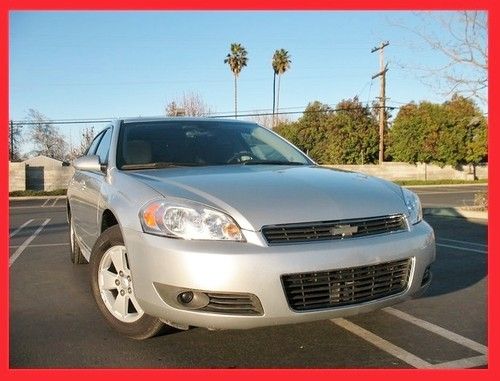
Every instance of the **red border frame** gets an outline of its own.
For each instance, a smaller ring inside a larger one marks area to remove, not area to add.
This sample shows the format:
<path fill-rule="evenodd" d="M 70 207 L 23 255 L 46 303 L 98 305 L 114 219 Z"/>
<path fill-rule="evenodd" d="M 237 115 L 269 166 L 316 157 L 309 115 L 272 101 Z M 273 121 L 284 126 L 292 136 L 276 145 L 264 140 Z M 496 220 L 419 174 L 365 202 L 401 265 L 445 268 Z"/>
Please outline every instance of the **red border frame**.
<path fill-rule="evenodd" d="M 47 378 L 65 380 L 69 378 L 77 379 L 119 377 L 146 377 L 157 380 L 176 377 L 186 379 L 203 378 L 223 381 L 238 377 L 243 380 L 265 377 L 292 380 L 306 379 L 329 380 L 336 378 L 360 379 L 365 377 L 388 380 L 418 380 L 423 377 L 443 378 L 456 381 L 466 379 L 492 379 L 498 376 L 498 331 L 496 327 L 499 305 L 492 297 L 492 290 L 499 290 L 498 277 L 493 270 L 499 267 L 499 236 L 499 224 L 495 219 L 499 214 L 497 200 L 492 196 L 496 194 L 498 181 L 496 173 L 498 166 L 499 113 L 493 106 L 499 101 L 498 90 L 500 86 L 498 75 L 499 50 L 497 43 L 500 39 L 500 2 L 493 0 L 407 0 L 404 4 L 399 0 L 341 0 L 333 4 L 328 0 L 274 0 L 272 4 L 264 0 L 241 0 L 236 4 L 227 0 L 213 0 L 208 3 L 202 0 L 173 0 L 166 4 L 161 0 L 3 0 L 0 5 L 0 115 L 2 125 L 0 143 L 1 186 L 3 190 L 0 195 L 0 210 L 8 211 L 8 143 L 9 98 L 8 75 L 9 11 L 20 10 L 242 10 L 444 10 L 477 9 L 489 11 L 489 52 L 490 56 L 489 79 L 489 211 L 488 242 L 489 247 L 488 266 L 488 369 L 464 370 L 422 370 L 402 369 L 343 370 L 329 369 L 307 370 L 302 369 L 294 370 L 287 369 L 237 370 L 228 369 L 208 370 L 197 369 L 183 370 L 159 369 L 99 369 L 91 370 L 59 369 L 29 370 L 9 369 L 9 298 L 8 235 L 9 217 L 7 212 L 0 215 L 0 268 L 2 292 L 0 298 L 0 361 L 0 377 L 15 378 L 19 380 Z"/>

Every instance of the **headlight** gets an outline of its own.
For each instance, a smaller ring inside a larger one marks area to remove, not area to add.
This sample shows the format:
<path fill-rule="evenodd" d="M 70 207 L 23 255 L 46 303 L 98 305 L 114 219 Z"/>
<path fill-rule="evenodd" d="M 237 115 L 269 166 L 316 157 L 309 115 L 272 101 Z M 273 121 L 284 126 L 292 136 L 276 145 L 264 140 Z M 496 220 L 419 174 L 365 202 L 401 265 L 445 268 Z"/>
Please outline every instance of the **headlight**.
<path fill-rule="evenodd" d="M 140 219 L 144 232 L 189 240 L 221 240 L 244 241 L 240 228 L 231 217 L 223 213 L 200 204 L 188 202 L 169 203 L 171 202 L 157 200 L 146 204 L 141 210 L 139 214 Z"/>
<path fill-rule="evenodd" d="M 422 208 L 420 200 L 418 196 L 413 192 L 405 188 L 402 188 L 403 197 L 408 211 L 409 222 L 413 225 L 419 223 L 423 217 Z"/>

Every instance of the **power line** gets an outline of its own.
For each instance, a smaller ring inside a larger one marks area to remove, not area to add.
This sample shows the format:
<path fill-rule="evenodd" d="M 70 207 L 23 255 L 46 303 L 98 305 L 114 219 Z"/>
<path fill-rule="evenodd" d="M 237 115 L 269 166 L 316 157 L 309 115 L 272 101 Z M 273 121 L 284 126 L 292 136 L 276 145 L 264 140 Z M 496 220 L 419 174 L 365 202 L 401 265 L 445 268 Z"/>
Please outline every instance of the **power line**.
<path fill-rule="evenodd" d="M 12 124 L 15 125 L 22 125 L 20 126 L 26 125 L 49 124 L 56 124 L 60 125 L 69 124 L 80 124 L 103 123 L 107 123 L 112 122 L 113 118 L 109 119 L 102 119 L 98 120 L 94 119 L 85 119 L 73 120 L 69 119 L 63 120 L 47 120 L 42 122 L 26 121 L 19 121 L 21 120 L 14 121 L 13 119 Z"/>
<path fill-rule="evenodd" d="M 374 105 L 376 106 L 366 106 L 342 108 L 329 108 L 326 110 L 309 110 L 305 109 L 302 111 L 282 111 L 274 114 L 283 115 L 293 115 L 311 113 L 324 113 L 344 111 L 350 111 L 368 109 L 379 109 L 383 106 Z M 121 119 L 119 118 L 110 118 L 108 119 L 70 119 L 48 120 L 42 123 L 61 125 L 70 124 L 81 124 L 104 123 L 108 123 L 115 119 Z M 249 113 L 237 115 L 240 117 L 269 116 L 273 115 L 272 111 L 267 112 Z M 28 121 L 12 120 L 12 125 L 33 125 L 40 124 L 40 122 Z M 206 115 L 207 118 L 234 118 L 234 114 L 223 115 L 220 113 L 218 114 L 210 115 Z M 386 108 L 394 109 L 398 109 L 401 107 L 391 107 Z M 326 103 L 324 106 L 329 107 Z"/>

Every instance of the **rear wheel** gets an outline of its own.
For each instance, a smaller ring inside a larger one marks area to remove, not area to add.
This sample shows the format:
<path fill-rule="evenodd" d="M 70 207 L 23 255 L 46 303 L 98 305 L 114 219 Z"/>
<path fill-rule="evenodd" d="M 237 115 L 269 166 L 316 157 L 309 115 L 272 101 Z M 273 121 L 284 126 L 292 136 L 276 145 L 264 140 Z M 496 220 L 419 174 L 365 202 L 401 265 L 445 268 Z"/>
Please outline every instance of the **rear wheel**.
<path fill-rule="evenodd" d="M 74 229 L 73 225 L 74 226 L 72 218 L 70 216 L 69 228 L 70 250 L 70 258 L 72 263 L 77 264 L 87 264 L 88 262 L 84 256 L 79 246 L 75 236 Z"/>
<path fill-rule="evenodd" d="M 126 250 L 119 226 L 115 225 L 103 232 L 97 241 L 93 249 L 90 261 L 91 273 L 91 288 L 98 307 L 108 323 L 116 330 L 129 337 L 136 339 L 146 339 L 157 335 L 166 326 L 159 319 L 146 314 L 140 306 L 135 296 L 134 288 Z"/>

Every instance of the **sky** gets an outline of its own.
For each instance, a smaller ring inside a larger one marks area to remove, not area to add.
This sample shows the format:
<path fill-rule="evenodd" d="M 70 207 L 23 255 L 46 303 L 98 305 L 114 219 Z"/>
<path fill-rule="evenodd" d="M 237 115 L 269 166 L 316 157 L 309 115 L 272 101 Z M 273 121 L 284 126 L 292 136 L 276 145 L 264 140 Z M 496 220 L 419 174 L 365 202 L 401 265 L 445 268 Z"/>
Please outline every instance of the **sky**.
<path fill-rule="evenodd" d="M 344 99 L 356 96 L 364 103 L 371 103 L 379 94 L 379 80 L 370 78 L 379 71 L 379 53 L 370 53 L 373 47 L 387 40 L 391 43 L 385 50 L 385 58 L 389 66 L 386 95 L 389 99 L 387 105 L 399 106 L 408 102 L 426 100 L 442 103 L 446 98 L 421 83 L 415 72 L 404 67 L 415 64 L 429 66 L 443 64 L 443 58 L 425 45 L 402 25 L 410 29 L 422 23 L 420 17 L 410 12 L 311 11 L 293 12 L 168 12 L 17 12 L 10 13 L 10 120 L 24 120 L 30 108 L 36 109 L 52 120 L 107 118 L 164 115 L 165 105 L 187 93 L 197 93 L 215 113 L 231 113 L 234 108 L 233 74 L 223 61 L 232 42 L 239 42 L 248 50 L 248 66 L 243 69 L 238 82 L 238 108 L 240 113 L 272 109 L 272 55 L 276 49 L 285 48 L 291 56 L 291 68 L 281 78 L 280 111 L 300 111 L 315 99 L 333 106 Z M 77 145 L 83 128 L 88 125 L 58 125 L 72 144 Z M 440 24 L 428 26 L 440 34 Z M 104 125 L 94 124 L 98 131 Z"/>

